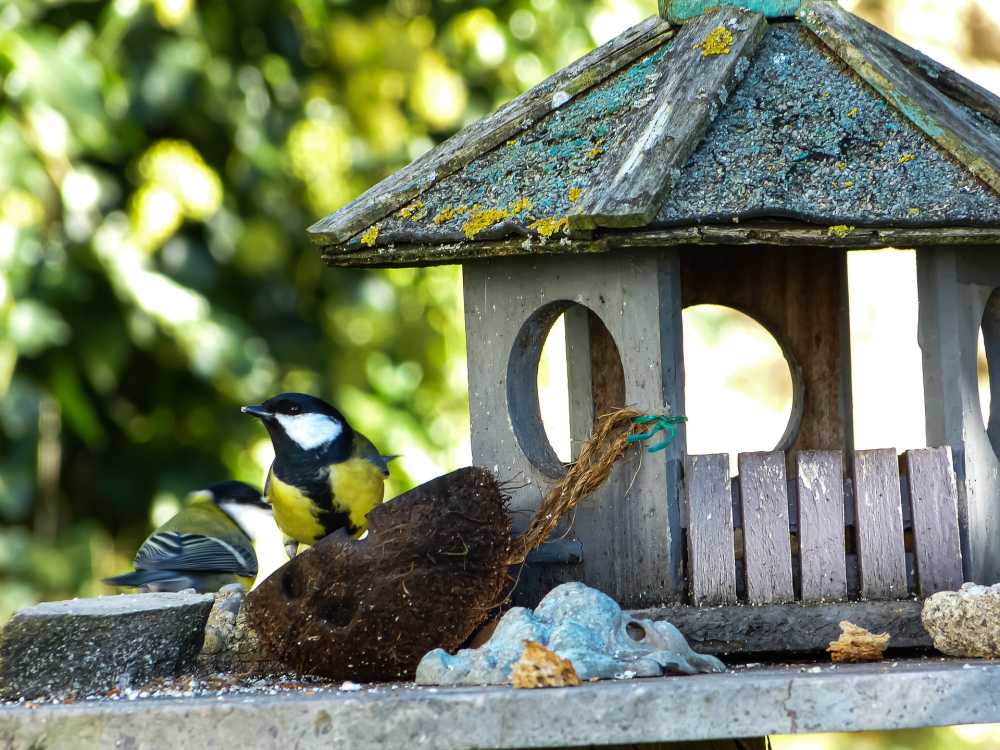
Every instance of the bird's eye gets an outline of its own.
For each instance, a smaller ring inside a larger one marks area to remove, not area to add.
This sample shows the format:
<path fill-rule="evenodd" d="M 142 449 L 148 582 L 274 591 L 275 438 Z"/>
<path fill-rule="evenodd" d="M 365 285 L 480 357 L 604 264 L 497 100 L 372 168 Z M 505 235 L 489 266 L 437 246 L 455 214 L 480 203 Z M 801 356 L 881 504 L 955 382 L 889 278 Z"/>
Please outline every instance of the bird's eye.
<path fill-rule="evenodd" d="M 290 405 L 287 410 L 288 413 L 292 415 L 299 414 L 301 410 L 299 406 L 295 405 Z"/>

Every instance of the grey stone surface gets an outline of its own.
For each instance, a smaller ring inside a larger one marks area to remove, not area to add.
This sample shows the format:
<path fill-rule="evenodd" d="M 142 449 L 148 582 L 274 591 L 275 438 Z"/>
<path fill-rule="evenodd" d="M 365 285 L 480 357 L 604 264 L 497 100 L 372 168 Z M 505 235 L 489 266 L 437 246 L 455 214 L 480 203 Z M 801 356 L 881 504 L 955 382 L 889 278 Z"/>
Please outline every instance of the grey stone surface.
<path fill-rule="evenodd" d="M 7 698 L 59 695 L 77 695 L 119 687 L 136 686 L 154 677 L 177 675 L 191 669 L 202 644 L 204 627 L 213 603 L 212 594 L 148 593 L 44 603 L 20 610 L 0 633 L 0 695 Z"/>
<path fill-rule="evenodd" d="M 659 676 L 666 673 L 722 672 L 726 668 L 717 658 L 694 653 L 679 631 L 668 622 L 636 619 L 624 612 L 614 600 L 593 588 L 575 582 L 560 585 L 547 594 L 534 611 L 516 606 L 505 613 L 488 642 L 478 649 L 463 649 L 453 656 L 440 648 L 428 653 L 417 667 L 416 680 L 419 684 L 442 685 L 508 684 L 514 663 L 522 656 L 525 640 L 537 641 L 571 662 L 581 680 Z"/>
<path fill-rule="evenodd" d="M 567 747 L 751 737 L 777 734 L 897 729 L 1000 721 L 1000 663 L 935 659 L 888 662 L 873 665 L 760 667 L 733 673 L 604 682 L 566 689 L 518 690 L 507 688 L 412 688 L 384 686 L 323 695 L 288 694 L 250 698 L 241 696 L 188 699 L 140 699 L 133 702 L 96 702 L 65 706 L 0 707 L 0 747 L 20 750 L 30 748 L 148 748 L 181 747 L 216 748 L 264 747 L 381 750 L 388 748 L 432 748 L 436 750 Z"/>
<path fill-rule="evenodd" d="M 987 587 L 967 582 L 956 592 L 938 592 L 925 601 L 922 612 L 922 622 L 933 640 L 935 648 L 949 656 L 994 658 L 1000 656 L 1000 584 Z"/>
<path fill-rule="evenodd" d="M 256 631 L 250 623 L 242 606 L 245 596 L 244 590 L 222 591 L 218 593 L 204 629 L 204 639 L 197 660 L 198 670 L 204 673 L 232 672 L 242 674 L 273 674 L 282 672 L 284 667 L 267 652 Z"/>

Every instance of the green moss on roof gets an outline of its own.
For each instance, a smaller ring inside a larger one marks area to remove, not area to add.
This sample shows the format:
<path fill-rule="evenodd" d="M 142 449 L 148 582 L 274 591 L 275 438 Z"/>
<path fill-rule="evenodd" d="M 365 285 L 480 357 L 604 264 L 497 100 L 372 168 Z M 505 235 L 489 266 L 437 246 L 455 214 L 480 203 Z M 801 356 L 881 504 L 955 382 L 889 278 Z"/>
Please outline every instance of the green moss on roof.
<path fill-rule="evenodd" d="M 516 232 L 530 236 L 543 236 L 536 227 L 549 228 L 548 222 L 531 227 L 537 220 L 560 219 L 579 208 L 574 205 L 588 189 L 602 160 L 629 145 L 627 135 L 652 100 L 657 81 L 656 66 L 669 46 L 668 42 L 618 74 L 552 112 L 527 131 L 466 166 L 462 171 L 441 181 L 420 196 L 420 211 L 405 209 L 380 222 L 378 238 L 380 246 L 399 241 L 451 241 L 492 238 Z M 478 217 L 470 226 L 471 213 Z"/>
<path fill-rule="evenodd" d="M 876 226 L 1000 224 L 1000 198 L 883 99 L 798 23 L 771 25 L 745 77 L 680 174 L 655 221 L 655 227 L 770 217 L 790 217 L 827 225 Z M 982 126 L 1000 134 L 1000 128 L 982 117 Z"/>

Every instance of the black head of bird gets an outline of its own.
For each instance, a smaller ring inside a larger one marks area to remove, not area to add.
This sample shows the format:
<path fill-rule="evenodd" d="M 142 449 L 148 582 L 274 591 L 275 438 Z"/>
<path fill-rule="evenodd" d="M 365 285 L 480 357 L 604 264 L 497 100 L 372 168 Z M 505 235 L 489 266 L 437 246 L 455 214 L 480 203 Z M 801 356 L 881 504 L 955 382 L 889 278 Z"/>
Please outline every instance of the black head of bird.
<path fill-rule="evenodd" d="M 366 515 L 384 497 L 384 481 L 389 472 L 388 463 L 394 456 L 383 456 L 366 437 L 353 429 L 338 410 L 321 399 L 301 393 L 283 393 L 257 405 L 243 407 L 242 411 L 260 419 L 268 431 L 275 449 L 275 459 L 269 471 L 265 486 L 265 493 L 274 510 L 275 521 L 284 534 L 289 555 L 294 555 L 299 543 L 311 544 L 341 528 L 359 536 L 366 527 Z"/>
<path fill-rule="evenodd" d="M 321 399 L 306 394 L 290 392 L 277 395 L 258 405 L 242 407 L 242 411 L 260 419 L 270 436 L 277 455 L 291 458 L 297 454 L 310 454 L 330 460 L 342 459 L 352 444 L 353 430 L 339 411 Z"/>

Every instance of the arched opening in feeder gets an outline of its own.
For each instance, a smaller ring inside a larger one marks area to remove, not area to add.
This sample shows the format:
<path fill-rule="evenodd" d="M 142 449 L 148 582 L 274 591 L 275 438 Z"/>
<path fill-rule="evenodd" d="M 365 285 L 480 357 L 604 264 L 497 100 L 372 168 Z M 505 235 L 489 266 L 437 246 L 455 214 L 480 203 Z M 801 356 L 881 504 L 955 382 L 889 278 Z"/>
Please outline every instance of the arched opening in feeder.
<path fill-rule="evenodd" d="M 978 336 L 977 359 L 978 392 L 982 417 L 994 452 L 1000 457 L 1000 401 L 994 402 L 991 396 L 995 387 L 1000 388 L 1000 331 L 1000 288 L 992 292 L 986 303 Z"/>
<path fill-rule="evenodd" d="M 546 476 L 558 478 L 564 474 L 566 464 L 573 460 L 577 448 L 589 436 L 592 420 L 609 410 L 624 405 L 624 374 L 618 350 L 610 333 L 597 315 L 585 306 L 566 300 L 558 300 L 542 306 L 525 321 L 517 336 L 508 362 L 507 403 L 512 426 L 520 448 L 529 461 Z"/>
<path fill-rule="evenodd" d="M 752 317 L 731 307 L 698 303 L 683 310 L 683 324 L 688 453 L 696 454 L 729 453 L 734 467 L 738 452 L 788 449 L 796 437 L 801 417 L 804 389 L 793 357 L 768 329 Z"/>

